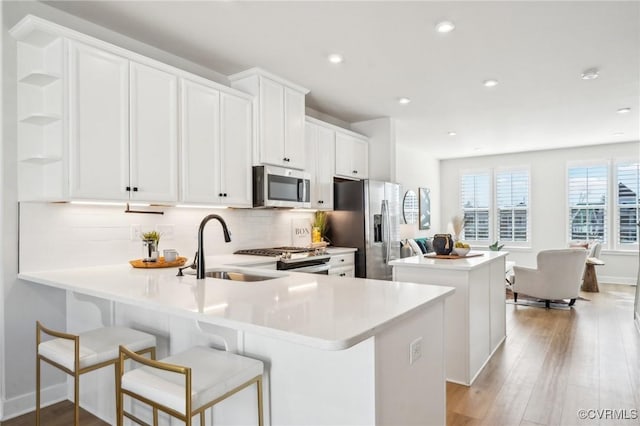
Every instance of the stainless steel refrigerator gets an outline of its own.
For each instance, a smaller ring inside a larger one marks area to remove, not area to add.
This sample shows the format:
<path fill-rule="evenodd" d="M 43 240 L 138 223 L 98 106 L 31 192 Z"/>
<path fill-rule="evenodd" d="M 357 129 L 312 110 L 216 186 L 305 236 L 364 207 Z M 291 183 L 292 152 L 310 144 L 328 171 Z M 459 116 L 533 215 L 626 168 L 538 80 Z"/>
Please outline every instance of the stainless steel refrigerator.
<path fill-rule="evenodd" d="M 337 246 L 358 248 L 355 257 L 355 277 L 391 280 L 392 276 L 392 269 L 389 262 L 400 257 L 399 223 L 400 219 L 400 188 L 398 184 L 368 180 L 361 181 L 343 181 L 334 183 L 334 211 L 329 214 L 329 232 L 332 243 Z"/>

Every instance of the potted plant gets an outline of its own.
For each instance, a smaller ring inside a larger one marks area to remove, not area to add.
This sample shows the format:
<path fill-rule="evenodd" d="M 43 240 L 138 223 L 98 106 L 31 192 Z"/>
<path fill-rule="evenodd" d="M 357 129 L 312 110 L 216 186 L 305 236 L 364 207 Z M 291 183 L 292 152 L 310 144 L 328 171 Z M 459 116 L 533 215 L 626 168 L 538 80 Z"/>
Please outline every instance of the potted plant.
<path fill-rule="evenodd" d="M 324 211 L 317 211 L 314 215 L 314 219 L 312 223 L 312 243 L 317 243 L 322 242 L 326 234 L 328 227 L 328 214 Z"/>
<path fill-rule="evenodd" d="M 142 233 L 141 238 L 143 242 L 144 249 L 144 253 L 143 262 L 156 262 L 158 259 L 159 247 L 159 243 L 161 235 L 156 230 Z"/>

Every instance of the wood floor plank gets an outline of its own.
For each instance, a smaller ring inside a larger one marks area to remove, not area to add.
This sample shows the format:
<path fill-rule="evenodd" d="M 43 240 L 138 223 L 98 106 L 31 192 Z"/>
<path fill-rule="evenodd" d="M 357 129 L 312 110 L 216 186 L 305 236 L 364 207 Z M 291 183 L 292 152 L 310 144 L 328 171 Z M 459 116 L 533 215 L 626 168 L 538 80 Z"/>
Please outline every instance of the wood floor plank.
<path fill-rule="evenodd" d="M 73 403 L 67 400 L 46 407 L 41 410 L 41 426 L 66 426 L 73 425 Z M 35 423 L 35 412 L 31 412 L 26 414 L 6 421 L 0 422 L 0 426 L 33 426 Z M 94 416 L 81 408 L 80 413 L 80 424 L 83 426 L 109 426 L 109 424 Z"/>

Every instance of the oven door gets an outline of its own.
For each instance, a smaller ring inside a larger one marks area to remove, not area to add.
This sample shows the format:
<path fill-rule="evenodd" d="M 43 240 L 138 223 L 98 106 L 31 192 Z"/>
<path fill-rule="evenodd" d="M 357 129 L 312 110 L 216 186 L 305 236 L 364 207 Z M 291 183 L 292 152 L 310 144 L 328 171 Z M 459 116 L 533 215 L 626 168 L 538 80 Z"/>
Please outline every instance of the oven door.
<path fill-rule="evenodd" d="M 303 272 L 308 273 L 328 275 L 328 272 L 331 266 L 327 263 L 322 263 L 324 264 L 315 265 L 303 266 L 299 268 L 295 268 L 289 269 L 289 271 L 296 272 Z"/>

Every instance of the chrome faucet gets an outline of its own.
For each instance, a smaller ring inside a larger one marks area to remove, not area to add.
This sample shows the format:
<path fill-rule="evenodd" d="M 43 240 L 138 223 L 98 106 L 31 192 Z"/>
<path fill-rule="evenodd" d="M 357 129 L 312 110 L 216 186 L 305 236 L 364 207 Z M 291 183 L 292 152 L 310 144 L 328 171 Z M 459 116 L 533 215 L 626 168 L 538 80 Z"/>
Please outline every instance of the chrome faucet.
<path fill-rule="evenodd" d="M 208 215 L 201 221 L 198 232 L 198 248 L 196 257 L 197 261 L 196 270 L 197 268 L 196 279 L 205 279 L 205 260 L 203 238 L 203 234 L 205 226 L 210 220 L 215 219 L 219 221 L 223 229 L 224 237 L 226 243 L 231 242 L 230 234 L 226 224 L 223 218 L 216 214 Z"/>

